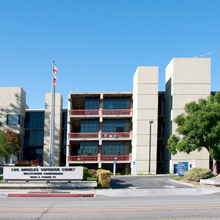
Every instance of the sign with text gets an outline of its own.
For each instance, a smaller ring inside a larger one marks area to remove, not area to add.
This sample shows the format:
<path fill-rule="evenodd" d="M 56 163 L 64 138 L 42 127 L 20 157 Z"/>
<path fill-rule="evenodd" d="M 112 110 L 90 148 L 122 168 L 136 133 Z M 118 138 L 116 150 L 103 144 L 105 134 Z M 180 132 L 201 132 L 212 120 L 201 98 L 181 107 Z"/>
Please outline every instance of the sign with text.
<path fill-rule="evenodd" d="M 178 165 L 178 176 L 184 176 L 184 172 L 188 170 L 188 162 L 179 162 Z"/>
<path fill-rule="evenodd" d="M 190 167 L 191 169 L 195 168 L 195 160 L 190 160 Z"/>
<path fill-rule="evenodd" d="M 8 180 L 82 180 L 83 178 L 83 167 L 4 167 L 3 172 L 3 179 Z"/>

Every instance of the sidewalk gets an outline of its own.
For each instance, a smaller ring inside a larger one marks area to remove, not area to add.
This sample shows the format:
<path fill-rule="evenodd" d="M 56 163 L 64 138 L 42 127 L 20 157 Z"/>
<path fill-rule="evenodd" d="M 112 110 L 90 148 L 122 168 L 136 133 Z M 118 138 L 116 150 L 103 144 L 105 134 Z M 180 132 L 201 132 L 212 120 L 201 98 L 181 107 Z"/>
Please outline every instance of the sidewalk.
<path fill-rule="evenodd" d="M 98 196 L 111 197 L 126 197 L 147 196 L 151 196 L 155 197 L 162 196 L 195 195 L 204 195 L 220 193 L 220 187 L 208 187 L 200 188 L 196 187 L 198 188 L 183 188 L 161 189 L 111 189 L 81 190 L 83 189 L 75 190 L 20 190 L 11 190 L 7 189 L 3 190 L 0 190 L 0 197 L 94 197 Z"/>
<path fill-rule="evenodd" d="M 200 180 L 200 184 L 204 184 L 211 185 L 220 186 L 220 173 L 218 176 L 207 179 L 202 179 Z"/>

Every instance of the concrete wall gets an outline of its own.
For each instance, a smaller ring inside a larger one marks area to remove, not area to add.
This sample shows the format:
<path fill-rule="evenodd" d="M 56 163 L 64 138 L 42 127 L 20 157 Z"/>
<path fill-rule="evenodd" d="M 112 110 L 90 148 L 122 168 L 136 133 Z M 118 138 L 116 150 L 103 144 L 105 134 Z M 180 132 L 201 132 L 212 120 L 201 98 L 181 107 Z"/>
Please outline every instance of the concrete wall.
<path fill-rule="evenodd" d="M 60 155 L 62 143 L 61 141 L 62 135 L 62 107 L 63 99 L 61 94 L 56 92 L 55 97 L 55 128 L 54 147 L 54 166 L 59 166 L 60 164 Z M 44 148 L 43 150 L 44 154 L 43 156 L 44 166 L 48 166 L 49 164 L 49 157 L 50 137 L 50 131 L 51 111 L 51 93 L 46 93 L 45 96 L 45 110 L 44 129 Z"/>
<path fill-rule="evenodd" d="M 134 75 L 133 82 L 133 127 L 132 150 L 132 161 L 135 162 L 135 167 L 132 162 L 132 171 L 136 174 L 141 173 L 145 173 L 145 174 L 149 172 L 149 159 L 151 159 L 150 168 L 151 166 L 150 173 L 156 173 L 157 155 L 157 138 L 158 104 L 158 67 L 138 67 Z M 149 121 L 153 121 L 153 124 L 151 126 L 151 157 L 149 157 L 149 148 L 150 126 Z"/>
<path fill-rule="evenodd" d="M 210 85 L 211 63 L 210 58 L 173 58 L 166 68 L 166 76 L 165 107 L 165 136 L 166 142 L 170 135 L 175 133 L 177 126 L 173 121 L 178 115 L 184 112 L 184 108 L 185 104 L 195 100 L 196 102 L 200 98 L 207 98 L 210 94 Z M 167 165 L 167 170 L 164 172 L 173 172 L 173 166 L 179 162 L 190 162 L 190 160 L 195 159 L 196 161 L 196 167 L 209 168 L 209 156 L 208 151 L 204 150 L 201 152 L 193 152 L 188 155 L 184 153 L 179 153 L 175 156 L 171 156 L 166 150 L 165 156 L 165 160 Z"/>
<path fill-rule="evenodd" d="M 23 144 L 24 138 L 24 124 L 12 125 L 7 125 L 7 115 L 20 115 L 24 120 L 25 116 L 25 110 L 28 106 L 26 104 L 26 94 L 24 90 L 20 87 L 0 87 L 0 122 L 2 122 L 2 129 L 11 129 L 21 135 L 22 144 Z M 22 147 L 19 153 L 24 153 Z M 14 160 L 18 159 L 14 156 L 11 156 Z M 0 159 L 0 163 L 3 163 L 2 159 Z"/>

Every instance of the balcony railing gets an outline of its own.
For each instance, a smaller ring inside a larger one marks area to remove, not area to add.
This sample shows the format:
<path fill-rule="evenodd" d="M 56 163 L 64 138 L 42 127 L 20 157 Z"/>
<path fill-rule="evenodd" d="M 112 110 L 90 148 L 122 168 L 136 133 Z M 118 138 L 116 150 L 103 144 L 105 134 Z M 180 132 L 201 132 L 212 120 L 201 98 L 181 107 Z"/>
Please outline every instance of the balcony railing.
<path fill-rule="evenodd" d="M 39 165 L 43 164 L 43 159 L 39 159 L 35 160 L 31 160 L 30 163 L 30 164 L 35 165 Z"/>
<path fill-rule="evenodd" d="M 130 115 L 132 113 L 132 109 L 85 109 L 87 110 L 83 109 L 85 110 L 69 110 L 69 115 Z"/>
<path fill-rule="evenodd" d="M 100 156 L 100 160 L 103 161 L 130 161 L 131 160 L 131 156 L 130 155 L 126 155 L 120 156 L 122 155 L 117 155 L 115 156 Z"/>
<path fill-rule="evenodd" d="M 68 156 L 67 159 L 67 161 L 98 161 L 98 156 Z"/>
<path fill-rule="evenodd" d="M 79 132 L 77 133 L 68 133 L 68 138 L 131 138 L 131 136 L 132 132 L 107 132 L 91 133 L 83 133 Z"/>
<path fill-rule="evenodd" d="M 83 133 L 79 132 L 81 133 L 68 133 L 68 138 L 98 138 L 98 134 L 100 133 Z"/>
<path fill-rule="evenodd" d="M 131 136 L 131 132 L 102 132 L 101 134 L 101 138 L 130 138 Z"/>
<path fill-rule="evenodd" d="M 106 161 L 131 161 L 131 155 L 122 155 L 124 156 L 118 155 L 106 155 L 104 156 L 69 156 L 67 157 L 67 161 L 74 161 L 78 162 L 83 161 L 101 161 L 99 162 Z"/>

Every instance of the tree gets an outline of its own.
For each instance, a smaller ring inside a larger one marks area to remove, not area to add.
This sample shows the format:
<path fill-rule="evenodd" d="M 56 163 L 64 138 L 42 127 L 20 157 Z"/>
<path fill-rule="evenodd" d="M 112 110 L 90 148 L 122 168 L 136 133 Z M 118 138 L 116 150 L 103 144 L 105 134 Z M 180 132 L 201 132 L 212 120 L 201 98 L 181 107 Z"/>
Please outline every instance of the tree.
<path fill-rule="evenodd" d="M 205 147 L 208 151 L 210 156 L 213 160 L 213 175 L 218 175 L 217 166 L 217 161 L 220 157 L 220 91 L 214 95 L 209 96 L 208 99 L 199 99 L 198 104 L 194 101 L 186 104 L 184 110 L 186 112 L 179 115 L 173 121 L 178 124 L 178 128 L 176 129 L 177 135 L 173 135 L 168 139 L 167 146 L 172 155 L 176 155 L 178 151 L 188 153 L 195 151 L 200 151 Z"/>
<path fill-rule="evenodd" d="M 7 129 L 6 131 L 2 130 L 0 130 L 0 156 L 2 156 L 5 160 L 6 165 L 7 165 L 8 159 L 11 155 L 16 153 L 20 150 L 21 146 L 21 140 L 17 133 L 11 130 L 12 129 Z"/>

